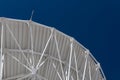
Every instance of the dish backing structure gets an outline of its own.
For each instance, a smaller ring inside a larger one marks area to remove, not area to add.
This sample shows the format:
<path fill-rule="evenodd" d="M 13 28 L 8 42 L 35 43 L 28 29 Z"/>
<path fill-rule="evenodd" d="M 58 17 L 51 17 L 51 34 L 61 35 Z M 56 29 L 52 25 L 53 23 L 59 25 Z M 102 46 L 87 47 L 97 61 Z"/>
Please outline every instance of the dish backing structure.
<path fill-rule="evenodd" d="M 0 67 L 0 80 L 106 80 L 106 79 L 99 63 L 93 56 L 88 49 L 87 49 L 73 38 L 61 32 L 54 28 L 43 25 L 35 22 L 31 20 L 21 20 L 6 18 L 0 18 Z"/>

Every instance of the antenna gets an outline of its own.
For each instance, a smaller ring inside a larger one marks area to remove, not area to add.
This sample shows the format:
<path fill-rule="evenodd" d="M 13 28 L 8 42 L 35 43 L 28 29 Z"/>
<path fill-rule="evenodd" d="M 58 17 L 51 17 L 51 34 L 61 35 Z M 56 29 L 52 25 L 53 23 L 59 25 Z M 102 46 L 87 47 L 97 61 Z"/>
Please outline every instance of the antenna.
<path fill-rule="evenodd" d="M 46 26 L 46 25 L 31 21 L 34 13 L 34 10 L 30 12 L 32 12 L 29 16 L 28 20 L 22 20 L 7 18 L 0 18 L 0 23 L 1 21 L 0 28 L 1 26 L 0 35 L 0 80 L 27 80 L 25 79 L 32 80 L 36 80 L 40 79 L 49 80 L 58 80 L 56 79 L 63 80 L 107 80 L 104 74 L 99 62 L 96 60 L 92 54 L 89 49 L 85 48 L 82 44 L 77 41 L 73 37 L 69 36 L 58 30 L 53 27 Z M 24 74 L 24 69 L 28 71 L 29 71 L 29 73 L 24 75 L 18 75 L 16 74 L 19 73 Z M 9 42 L 6 43 L 11 46 L 8 48 L 6 47 L 5 40 Z M 26 50 L 23 49 L 23 45 L 28 43 L 29 42 L 29 45 L 24 47 Z M 14 47 L 16 49 L 18 48 L 19 50 L 9 49 Z M 13 39 L 14 43 L 10 41 Z M 7 71 L 5 75 L 4 71 Z M 12 70 L 12 73 L 8 72 Z M 47 76 L 42 75 L 40 74 L 44 74 Z M 27 39 L 25 38 L 29 38 L 29 41 Z M 16 54 L 11 54 L 11 53 L 15 53 Z M 47 53 L 51 53 L 52 54 L 47 54 Z M 8 24 L 12 22 L 12 24 Z M 22 72 L 21 70 L 17 69 L 22 69 Z M 24 40 L 21 39 L 24 38 Z M 14 76 L 14 75 L 16 75 L 18 76 Z M 9 57 L 8 59 L 6 58 Z M 7 65 L 8 67 L 5 66 Z M 82 75 L 81 73 L 82 70 Z"/>
<path fill-rule="evenodd" d="M 31 21 L 34 13 L 34 10 L 33 9 L 31 15 L 30 19 Z"/>

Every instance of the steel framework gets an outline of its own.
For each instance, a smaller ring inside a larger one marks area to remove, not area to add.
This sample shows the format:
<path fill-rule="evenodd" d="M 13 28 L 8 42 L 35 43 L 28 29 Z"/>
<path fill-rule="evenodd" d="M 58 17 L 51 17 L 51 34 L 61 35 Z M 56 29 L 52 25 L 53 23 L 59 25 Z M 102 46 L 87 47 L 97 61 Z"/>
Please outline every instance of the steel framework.
<path fill-rule="evenodd" d="M 0 36 L 1 34 L 0 41 L 0 46 L 1 44 L 0 53 L 0 80 L 106 80 L 105 76 L 103 72 L 99 62 L 95 59 L 88 49 L 87 49 L 73 38 L 61 32 L 54 28 L 43 25 L 35 22 L 31 20 L 21 20 L 6 18 L 1 17 L 0 20 Z"/>

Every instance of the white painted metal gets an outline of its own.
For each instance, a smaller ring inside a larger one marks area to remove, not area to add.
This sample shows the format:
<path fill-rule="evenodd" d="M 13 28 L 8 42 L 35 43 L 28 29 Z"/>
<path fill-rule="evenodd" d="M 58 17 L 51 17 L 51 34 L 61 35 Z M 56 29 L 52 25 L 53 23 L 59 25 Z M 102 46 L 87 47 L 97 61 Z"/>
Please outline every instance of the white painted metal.
<path fill-rule="evenodd" d="M 33 62 L 32 63 L 32 67 L 36 66 L 34 65 L 34 61 L 33 48 L 33 32 L 31 27 L 30 24 L 31 21 L 30 21 L 27 23 L 29 28 L 30 33 L 31 37 L 30 35 L 31 39 L 31 47 L 32 53 L 32 57 L 31 57 Z M 32 20 L 32 17 L 31 18 Z"/>
<path fill-rule="evenodd" d="M 77 80 L 79 80 L 78 69 L 77 65 L 78 67 L 77 63 L 76 54 L 74 49 L 74 54 L 75 62 L 75 66 L 76 72 Z"/>
<path fill-rule="evenodd" d="M 85 80 L 86 69 L 88 60 L 88 56 L 89 52 L 87 51 L 84 52 L 88 54 L 85 55 L 85 63 L 83 75 L 82 80 Z"/>
<path fill-rule="evenodd" d="M 70 73 L 71 67 L 70 69 L 71 63 L 72 56 L 73 50 L 73 40 L 74 39 L 70 38 L 70 43 L 71 41 L 70 46 L 70 51 L 69 64 L 68 73 L 67 80 L 69 80 L 70 76 L 70 75 L 71 71 Z"/>
<path fill-rule="evenodd" d="M 54 63 L 53 62 L 53 66 L 55 70 L 57 73 L 57 74 L 60 79 L 61 80 L 62 80 L 62 77 L 61 77 L 59 72 L 58 72 Z"/>
<path fill-rule="evenodd" d="M 89 79 L 91 80 L 91 71 L 90 62 L 88 63 L 89 71 Z"/>
<path fill-rule="evenodd" d="M 3 62 L 4 58 L 3 53 L 3 32 L 4 34 L 3 30 L 4 28 L 2 23 L 1 28 L 1 47 L 0 60 L 0 80 L 2 80 L 3 74 Z"/>
<path fill-rule="evenodd" d="M 0 18 L 0 42 L 1 47 L 0 52 L 0 80 L 106 80 L 105 76 L 99 63 L 98 62 L 89 51 L 88 49 L 87 49 L 82 45 L 74 39 L 67 35 L 55 29 L 38 23 L 31 21 L 32 19 L 32 15 L 30 20 L 21 20 L 5 18 Z"/>
<path fill-rule="evenodd" d="M 65 80 L 65 76 L 62 64 L 61 59 L 60 51 L 59 50 L 58 43 L 56 38 L 56 34 L 55 32 L 54 37 L 56 46 L 59 59 L 61 69 L 62 73 L 62 77 L 64 78 L 61 79 Z"/>

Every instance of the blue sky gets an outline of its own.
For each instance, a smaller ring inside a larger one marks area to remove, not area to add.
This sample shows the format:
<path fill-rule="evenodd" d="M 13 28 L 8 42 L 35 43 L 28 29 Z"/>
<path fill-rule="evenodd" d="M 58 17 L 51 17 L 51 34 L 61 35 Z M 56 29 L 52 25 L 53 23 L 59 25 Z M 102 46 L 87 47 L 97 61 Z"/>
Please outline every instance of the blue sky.
<path fill-rule="evenodd" d="M 104 72 L 108 80 L 117 80 L 119 79 L 120 65 L 120 61 L 119 63 L 120 57 L 120 30 L 120 1 L 118 0 L 71 0 L 0 0 L 0 15 L 1 17 L 5 17 L 21 19 L 30 19 L 30 16 L 33 9 L 34 11 L 33 20 L 40 23 L 57 28 L 59 30 L 75 38 L 76 39 L 87 48 L 88 48 L 99 62 L 100 62 Z"/>

